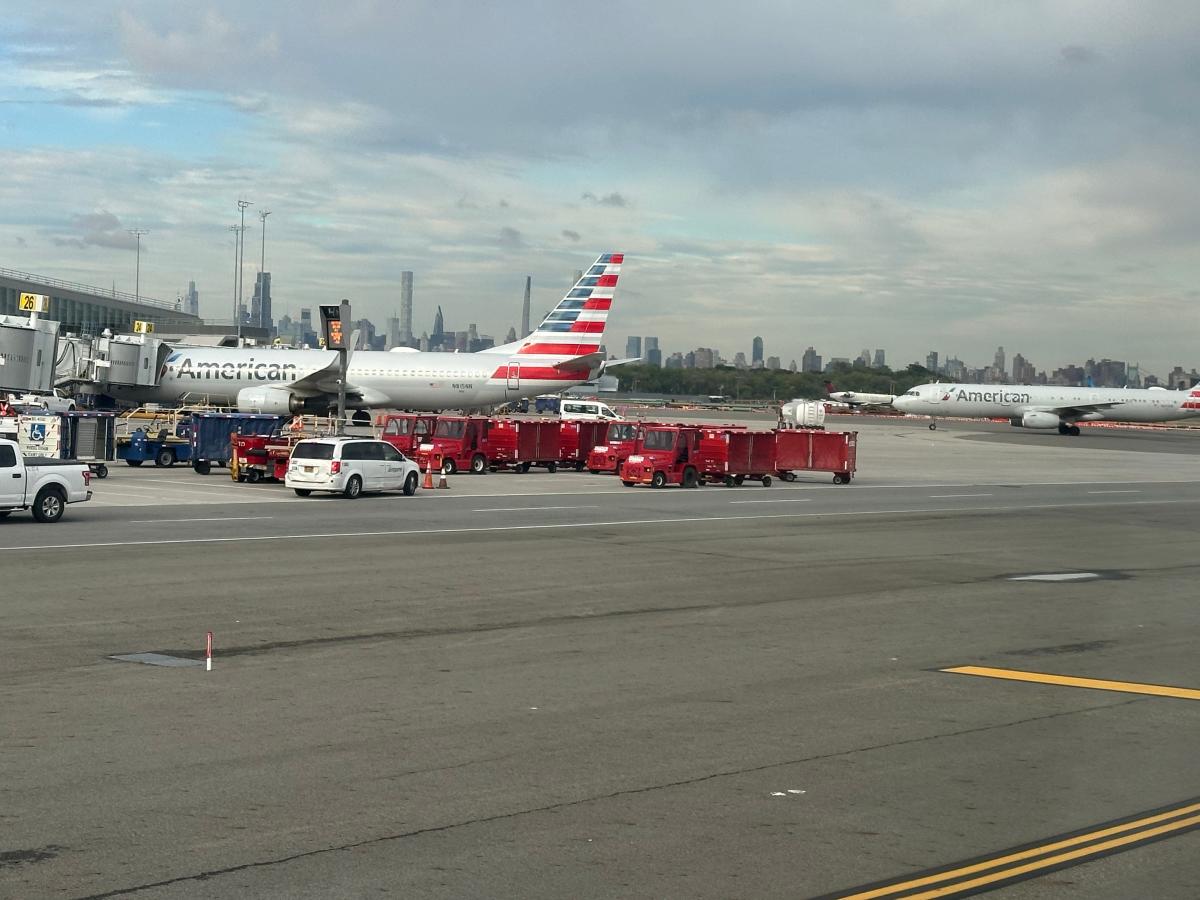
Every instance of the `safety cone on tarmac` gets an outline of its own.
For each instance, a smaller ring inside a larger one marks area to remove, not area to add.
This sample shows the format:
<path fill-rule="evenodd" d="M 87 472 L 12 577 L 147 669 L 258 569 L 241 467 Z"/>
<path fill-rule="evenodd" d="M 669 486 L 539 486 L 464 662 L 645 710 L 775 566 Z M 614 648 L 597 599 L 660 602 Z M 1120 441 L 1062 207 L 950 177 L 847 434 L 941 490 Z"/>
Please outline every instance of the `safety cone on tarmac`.
<path fill-rule="evenodd" d="M 434 488 L 432 473 L 432 453 L 427 460 L 427 466 L 422 485 L 422 489 L 432 489 Z"/>
<path fill-rule="evenodd" d="M 438 489 L 449 489 L 447 474 L 444 467 L 439 470 Z"/>

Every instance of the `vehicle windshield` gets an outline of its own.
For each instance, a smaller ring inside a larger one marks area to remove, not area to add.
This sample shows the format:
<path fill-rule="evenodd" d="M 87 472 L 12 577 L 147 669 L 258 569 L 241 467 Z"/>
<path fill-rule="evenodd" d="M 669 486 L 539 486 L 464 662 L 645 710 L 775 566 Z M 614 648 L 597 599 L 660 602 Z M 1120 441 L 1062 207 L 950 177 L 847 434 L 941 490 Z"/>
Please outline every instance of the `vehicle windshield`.
<path fill-rule="evenodd" d="M 676 440 L 677 433 L 673 431 L 661 430 L 651 430 L 646 432 L 643 441 L 643 448 L 647 450 L 670 450 L 674 448 Z"/>
<path fill-rule="evenodd" d="M 312 442 L 299 442 L 293 450 L 291 458 L 321 460 L 332 460 L 334 453 L 334 445 L 330 443 Z"/>
<path fill-rule="evenodd" d="M 383 434 L 390 435 L 405 435 L 409 433 L 409 420 L 405 419 L 393 419 L 389 420 Z"/>
<path fill-rule="evenodd" d="M 434 433 L 434 437 L 461 438 L 466 424 L 464 420 L 448 420 L 442 419 L 437 422 Z"/>
<path fill-rule="evenodd" d="M 614 423 L 609 426 L 607 433 L 607 439 L 610 441 L 616 441 L 633 440 L 636 436 L 637 425 L 631 424 L 619 423 Z"/>

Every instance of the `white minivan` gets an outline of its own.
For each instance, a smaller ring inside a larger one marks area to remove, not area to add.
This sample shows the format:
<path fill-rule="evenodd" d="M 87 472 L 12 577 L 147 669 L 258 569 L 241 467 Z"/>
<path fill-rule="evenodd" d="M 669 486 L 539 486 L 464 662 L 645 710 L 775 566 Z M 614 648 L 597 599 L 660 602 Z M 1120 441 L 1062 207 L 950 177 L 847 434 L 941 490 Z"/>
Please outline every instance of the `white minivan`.
<path fill-rule="evenodd" d="M 560 417 L 565 420 L 622 420 L 621 416 L 605 403 L 594 400 L 576 400 L 564 398 L 560 405 Z"/>
<path fill-rule="evenodd" d="M 303 498 L 315 491 L 340 493 L 351 500 L 366 492 L 401 490 L 407 495 L 415 494 L 419 484 L 419 467 L 389 443 L 380 440 L 346 437 L 302 439 L 293 447 L 284 483 Z"/>

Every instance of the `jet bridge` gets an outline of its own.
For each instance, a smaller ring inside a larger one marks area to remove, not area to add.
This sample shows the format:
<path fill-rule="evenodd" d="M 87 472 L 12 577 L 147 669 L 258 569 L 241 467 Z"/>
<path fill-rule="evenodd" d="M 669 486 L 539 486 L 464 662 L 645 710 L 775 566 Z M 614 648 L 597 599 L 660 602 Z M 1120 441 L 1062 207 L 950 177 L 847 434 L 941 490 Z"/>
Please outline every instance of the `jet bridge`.
<path fill-rule="evenodd" d="M 0 389 L 21 393 L 50 391 L 55 383 L 56 354 L 58 339 L 58 322 L 39 318 L 35 316 L 27 317 L 0 315 Z"/>

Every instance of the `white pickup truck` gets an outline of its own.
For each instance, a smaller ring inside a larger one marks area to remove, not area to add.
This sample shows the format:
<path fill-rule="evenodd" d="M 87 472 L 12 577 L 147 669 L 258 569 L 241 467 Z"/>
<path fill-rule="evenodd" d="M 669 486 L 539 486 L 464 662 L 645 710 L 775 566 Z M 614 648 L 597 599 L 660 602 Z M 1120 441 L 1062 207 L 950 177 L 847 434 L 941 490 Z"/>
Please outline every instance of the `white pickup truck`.
<path fill-rule="evenodd" d="M 10 440 L 0 440 L 0 518 L 6 518 L 13 510 L 30 509 L 35 521 L 52 524 L 62 518 L 66 504 L 90 500 L 92 496 L 90 485 L 91 474 L 86 463 L 46 458 L 22 458 L 17 442 Z"/>

